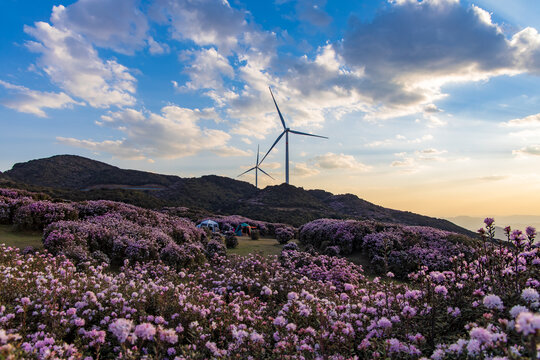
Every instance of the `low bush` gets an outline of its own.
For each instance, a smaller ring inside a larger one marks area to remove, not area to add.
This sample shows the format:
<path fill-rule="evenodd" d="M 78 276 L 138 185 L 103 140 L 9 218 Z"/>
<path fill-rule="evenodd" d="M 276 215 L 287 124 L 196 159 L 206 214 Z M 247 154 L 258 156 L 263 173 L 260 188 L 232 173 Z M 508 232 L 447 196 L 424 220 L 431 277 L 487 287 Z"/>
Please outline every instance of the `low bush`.
<path fill-rule="evenodd" d="M 260 232 L 261 231 L 253 229 L 255 230 L 252 230 L 250 236 L 252 241 L 253 240 L 259 240 L 260 238 Z"/>
<path fill-rule="evenodd" d="M 238 240 L 234 232 L 233 231 L 229 231 L 225 233 L 225 243 L 227 248 L 229 249 L 236 248 L 238 245 Z"/>
<path fill-rule="evenodd" d="M 277 242 L 281 244 L 286 244 L 291 240 L 293 239 L 294 235 L 294 230 L 290 228 L 286 227 L 280 227 L 275 230 L 276 238 Z"/>

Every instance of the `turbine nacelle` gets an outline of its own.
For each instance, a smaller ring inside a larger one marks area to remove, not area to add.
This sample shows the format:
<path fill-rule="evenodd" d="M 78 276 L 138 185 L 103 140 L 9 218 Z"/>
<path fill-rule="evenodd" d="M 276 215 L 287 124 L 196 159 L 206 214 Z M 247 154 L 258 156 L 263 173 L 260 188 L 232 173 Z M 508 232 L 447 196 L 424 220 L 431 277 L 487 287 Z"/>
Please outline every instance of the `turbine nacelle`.
<path fill-rule="evenodd" d="M 289 133 L 300 135 L 315 137 L 321 138 L 328 139 L 328 137 L 306 133 L 290 129 L 291 128 L 287 127 L 284 119 L 279 108 L 272 92 L 271 88 L 269 87 L 270 92 L 274 103 L 281 121 L 282 125 L 284 129 L 283 131 L 277 138 L 273 144 L 259 163 L 260 165 L 279 141 L 285 134 L 286 136 L 286 183 L 289 184 L 289 156 L 288 141 L 288 137 Z"/>

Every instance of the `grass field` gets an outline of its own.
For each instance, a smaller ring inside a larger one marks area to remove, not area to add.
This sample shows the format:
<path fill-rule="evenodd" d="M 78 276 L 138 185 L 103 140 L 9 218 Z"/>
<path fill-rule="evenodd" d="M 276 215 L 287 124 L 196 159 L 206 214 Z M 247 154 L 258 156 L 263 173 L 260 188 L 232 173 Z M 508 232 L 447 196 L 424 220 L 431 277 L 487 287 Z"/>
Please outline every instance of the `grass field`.
<path fill-rule="evenodd" d="M 14 246 L 22 249 L 28 246 L 32 246 L 37 249 L 43 248 L 42 241 L 41 242 L 42 236 L 41 232 L 18 231 L 14 231 L 12 225 L 0 225 L 0 244 L 4 243 L 9 246 Z"/>
<path fill-rule="evenodd" d="M 270 255 L 279 255 L 283 246 L 279 244 L 275 238 L 261 238 L 258 240 L 252 240 L 248 237 L 237 237 L 239 243 L 237 248 L 233 249 L 228 249 L 228 253 L 232 254 L 243 255 L 241 256 L 247 255 L 251 253 L 258 253 L 265 256 Z"/>

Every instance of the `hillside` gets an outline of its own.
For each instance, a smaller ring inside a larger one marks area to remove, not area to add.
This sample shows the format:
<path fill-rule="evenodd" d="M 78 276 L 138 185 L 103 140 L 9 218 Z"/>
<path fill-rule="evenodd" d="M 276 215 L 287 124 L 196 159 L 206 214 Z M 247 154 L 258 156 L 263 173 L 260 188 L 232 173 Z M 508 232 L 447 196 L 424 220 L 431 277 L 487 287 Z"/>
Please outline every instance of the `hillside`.
<path fill-rule="evenodd" d="M 199 178 L 183 178 L 172 175 L 164 175 L 135 170 L 125 170 L 105 163 L 74 155 L 59 155 L 51 157 L 15 164 L 12 169 L 3 173 L 1 181 L 5 186 L 9 186 L 44 192 L 53 197 L 73 200 L 96 199 L 107 199 L 125 202 L 149 208 L 156 208 L 166 206 L 180 206 L 203 210 L 218 214 L 237 214 L 264 221 L 288 223 L 297 226 L 318 218 L 367 219 L 411 225 L 429 226 L 465 234 L 470 236 L 475 234 L 444 219 L 434 218 L 413 213 L 385 208 L 366 201 L 352 194 L 335 195 L 323 190 L 308 190 L 290 185 L 284 184 L 258 189 L 246 182 L 215 175 L 203 176 Z"/>

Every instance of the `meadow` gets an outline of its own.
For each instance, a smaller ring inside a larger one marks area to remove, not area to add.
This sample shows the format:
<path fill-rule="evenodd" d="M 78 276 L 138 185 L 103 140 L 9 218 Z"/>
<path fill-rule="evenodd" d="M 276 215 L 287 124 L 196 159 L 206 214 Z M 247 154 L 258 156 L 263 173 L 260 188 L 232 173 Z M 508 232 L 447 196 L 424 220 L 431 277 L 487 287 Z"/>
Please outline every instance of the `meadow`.
<path fill-rule="evenodd" d="M 478 240 L 435 229 L 365 221 L 315 220 L 295 230 L 283 224 L 255 223 L 261 234 L 259 241 L 240 237 L 237 248 L 226 249 L 227 239 L 198 230 L 191 221 L 168 214 L 110 201 L 53 202 L 23 191 L 0 189 L 0 237 L 11 242 L 0 247 L 0 359 L 20 358 L 49 359 L 477 359 L 537 359 L 540 340 L 539 253 L 535 229 L 518 230 L 506 229 L 507 243 L 493 241 L 495 220 L 487 218 Z M 17 245 L 17 236 L 32 236 L 41 231 L 44 250 Z M 363 268 L 344 257 L 358 258 L 375 276 L 367 276 Z M 218 220 L 231 225 L 246 218 L 225 217 Z M 289 241 L 295 231 L 298 241 Z"/>

